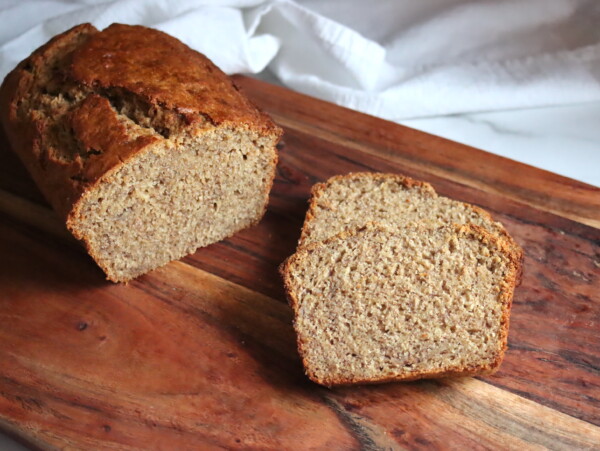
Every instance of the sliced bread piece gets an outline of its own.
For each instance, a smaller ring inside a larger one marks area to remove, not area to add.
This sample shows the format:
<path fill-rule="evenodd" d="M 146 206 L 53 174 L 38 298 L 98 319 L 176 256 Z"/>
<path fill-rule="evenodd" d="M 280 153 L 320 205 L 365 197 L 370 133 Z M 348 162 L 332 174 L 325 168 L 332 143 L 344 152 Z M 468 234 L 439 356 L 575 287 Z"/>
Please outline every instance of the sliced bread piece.
<path fill-rule="evenodd" d="M 500 365 L 506 347 L 511 301 L 520 263 L 505 242 L 482 228 L 474 225 L 446 226 L 439 228 L 405 227 L 400 231 L 373 224 L 368 224 L 360 229 L 343 232 L 332 238 L 301 248 L 280 267 L 289 301 L 295 313 L 294 323 L 300 353 L 308 376 L 312 381 L 328 386 L 448 376 L 476 375 L 493 372 Z"/>
<path fill-rule="evenodd" d="M 484 228 L 494 235 L 506 241 L 520 258 L 521 250 L 499 222 L 495 222 L 487 212 L 475 206 L 438 195 L 430 184 L 395 174 L 371 173 L 353 173 L 346 175 L 332 177 L 324 183 L 316 184 L 313 188 L 309 206 L 299 242 L 299 247 L 326 239 L 348 229 L 359 227 L 370 221 L 395 227 L 400 226 L 419 225 L 427 227 L 437 227 L 448 224 L 474 224 Z"/>

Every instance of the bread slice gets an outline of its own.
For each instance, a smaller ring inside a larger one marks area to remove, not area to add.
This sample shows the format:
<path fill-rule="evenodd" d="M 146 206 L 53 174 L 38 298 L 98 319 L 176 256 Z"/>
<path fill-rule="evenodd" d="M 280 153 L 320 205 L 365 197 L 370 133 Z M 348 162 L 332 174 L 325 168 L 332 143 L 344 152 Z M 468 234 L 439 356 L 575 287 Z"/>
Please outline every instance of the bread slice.
<path fill-rule="evenodd" d="M 326 239 L 348 229 L 353 229 L 371 221 L 394 227 L 410 226 L 437 227 L 449 224 L 472 224 L 480 226 L 508 244 L 519 258 L 522 252 L 500 223 L 493 220 L 489 213 L 475 206 L 437 195 L 434 189 L 430 184 L 395 174 L 371 173 L 353 173 L 346 175 L 332 177 L 324 183 L 316 184 L 313 188 L 309 207 L 299 241 L 299 247 Z"/>
<path fill-rule="evenodd" d="M 18 154 L 42 191 L 76 238 L 82 242 L 111 281 L 125 281 L 226 237 L 259 221 L 265 210 L 277 160 L 276 145 L 282 131 L 240 93 L 227 76 L 205 57 L 164 33 L 144 27 L 115 24 L 100 32 L 87 23 L 61 34 L 36 51 L 7 76 L 0 90 L 0 114 L 14 151 Z"/>
<path fill-rule="evenodd" d="M 473 225 L 447 226 L 439 228 L 405 227 L 399 230 L 373 224 L 368 224 L 360 229 L 343 232 L 332 238 L 302 247 L 280 267 L 289 300 L 295 314 L 294 326 L 297 334 L 298 345 L 308 377 L 313 381 L 326 386 L 450 376 L 478 375 L 492 372 L 500 365 L 506 347 L 510 310 L 519 262 L 507 244 L 481 227 Z"/>

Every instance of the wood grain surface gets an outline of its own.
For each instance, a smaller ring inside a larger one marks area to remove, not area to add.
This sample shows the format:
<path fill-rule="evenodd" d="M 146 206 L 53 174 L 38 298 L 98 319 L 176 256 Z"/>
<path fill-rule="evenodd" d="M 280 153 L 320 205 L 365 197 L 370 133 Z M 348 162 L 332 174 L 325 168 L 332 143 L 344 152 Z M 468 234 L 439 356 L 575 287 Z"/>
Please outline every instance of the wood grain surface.
<path fill-rule="evenodd" d="M 0 137 L 0 420 L 2 429 L 34 447 L 45 449 L 171 450 L 210 449 L 600 449 L 600 189 L 244 77 L 237 77 L 237 84 L 285 129 L 277 177 L 266 216 L 259 225 L 126 284 L 110 284 L 51 212 L 23 168 Z M 404 383 L 327 390 L 307 381 L 296 352 L 290 311 L 285 302 L 276 267 L 295 248 L 311 185 L 330 176 L 359 170 L 398 172 L 431 182 L 440 193 L 483 206 L 502 222 L 525 250 L 524 278 L 515 295 L 506 360 L 497 374 L 490 377 Z"/>

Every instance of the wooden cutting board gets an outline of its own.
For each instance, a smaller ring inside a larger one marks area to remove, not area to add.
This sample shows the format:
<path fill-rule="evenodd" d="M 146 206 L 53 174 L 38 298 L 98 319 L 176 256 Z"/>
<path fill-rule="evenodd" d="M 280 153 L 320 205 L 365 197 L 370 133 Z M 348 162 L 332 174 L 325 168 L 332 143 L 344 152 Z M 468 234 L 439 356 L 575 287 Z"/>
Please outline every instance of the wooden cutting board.
<path fill-rule="evenodd" d="M 285 129 L 277 175 L 268 211 L 261 224 L 126 284 L 109 284 L 92 261 L 64 230 L 4 142 L 0 147 L 0 420 L 1 429 L 43 449 L 117 449 L 170 450 L 234 448 L 269 449 L 400 449 L 404 448 L 505 449 L 571 449 L 600 448 L 600 189 L 248 78 L 237 77 L 238 85 Z M 335 174 L 366 170 L 398 172 L 431 182 L 441 194 L 481 205 L 502 221 L 525 250 L 524 278 L 515 295 L 508 350 L 502 369 L 492 377 L 403 383 L 329 390 L 313 384 L 305 378 L 295 347 L 295 338 L 276 268 L 295 249 L 311 185 Z"/>

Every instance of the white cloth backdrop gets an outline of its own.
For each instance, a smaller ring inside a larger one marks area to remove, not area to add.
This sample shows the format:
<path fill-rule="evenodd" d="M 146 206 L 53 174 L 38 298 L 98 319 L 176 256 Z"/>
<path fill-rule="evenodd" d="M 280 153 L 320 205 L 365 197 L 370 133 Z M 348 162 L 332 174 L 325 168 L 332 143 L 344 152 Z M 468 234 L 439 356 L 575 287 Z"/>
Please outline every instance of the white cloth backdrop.
<path fill-rule="evenodd" d="M 264 1 L 256 0 L 117 0 L 0 0 L 0 77 L 4 76 L 15 64 L 52 36 L 78 23 L 91 22 L 100 29 L 114 22 L 149 25 L 174 35 L 192 47 L 206 54 L 226 72 L 258 73 L 266 69 L 291 88 L 378 116 L 393 120 L 459 113 L 568 104 L 600 100 L 600 0 L 584 0 L 433 0 L 425 1 L 403 0 Z"/>

